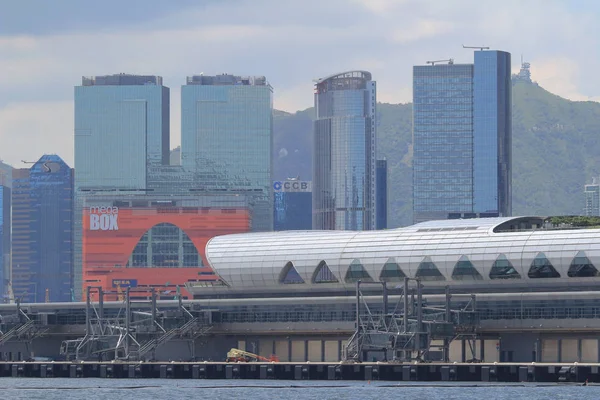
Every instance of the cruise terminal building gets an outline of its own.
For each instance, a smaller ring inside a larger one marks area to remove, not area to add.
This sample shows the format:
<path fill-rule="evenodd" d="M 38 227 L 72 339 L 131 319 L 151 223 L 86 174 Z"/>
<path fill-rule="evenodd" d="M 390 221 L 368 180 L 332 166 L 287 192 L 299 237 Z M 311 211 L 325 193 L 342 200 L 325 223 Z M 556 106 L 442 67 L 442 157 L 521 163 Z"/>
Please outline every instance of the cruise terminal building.
<path fill-rule="evenodd" d="M 211 282 L 187 282 L 187 290 L 197 303 L 214 310 L 213 322 L 233 340 L 232 345 L 265 355 L 275 353 L 284 361 L 328 361 L 340 359 L 344 344 L 354 330 L 356 281 L 385 281 L 390 289 L 390 302 L 394 303 L 394 289 L 400 288 L 405 277 L 419 278 L 424 286 L 425 300 L 431 304 L 442 303 L 446 286 L 450 287 L 455 304 L 465 303 L 472 293 L 476 294 L 480 336 L 472 357 L 489 361 L 600 361 L 598 334 L 600 330 L 600 278 L 597 267 L 600 263 L 600 228 L 565 228 L 549 226 L 545 217 L 506 217 L 500 218 L 430 221 L 403 228 L 378 231 L 301 231 L 235 234 L 215 237 L 206 244 L 206 258 L 219 280 Z M 451 345 L 451 359 L 460 361 L 470 358 L 464 342 L 454 341 Z M 381 301 L 374 285 L 370 308 L 377 311 Z"/>
<path fill-rule="evenodd" d="M 228 234 L 210 239 L 205 248 L 206 267 L 215 272 L 211 280 L 207 276 L 188 279 L 185 291 L 191 298 L 181 300 L 181 305 L 194 315 L 202 314 L 208 322 L 203 335 L 185 339 L 174 338 L 156 350 L 156 359 L 189 359 L 192 340 L 196 359 L 221 361 L 230 348 L 239 348 L 267 357 L 275 353 L 281 361 L 340 361 L 346 343 L 355 330 L 356 310 L 356 282 L 385 281 L 388 289 L 390 310 L 397 306 L 405 277 L 420 279 L 424 289 L 423 302 L 433 307 L 444 304 L 446 286 L 450 289 L 453 308 L 461 308 L 476 296 L 476 342 L 455 339 L 449 344 L 450 361 L 464 361 L 475 358 L 489 362 L 600 362 L 600 312 L 600 228 L 552 227 L 544 217 L 508 217 L 500 218 L 430 221 L 403 228 L 378 231 L 304 231 Z M 48 327 L 43 336 L 27 343 L 7 342 L 3 351 L 41 354 L 60 345 L 60 340 L 73 339 L 85 335 L 85 303 L 21 304 L 23 312 Z M 366 284 L 365 301 L 373 314 L 382 311 L 381 286 Z M 105 316 L 123 314 L 123 302 L 109 300 L 104 305 Z M 177 300 L 158 301 L 158 310 L 177 306 Z M 0 315 L 14 313 L 14 305 L 0 305 Z"/>

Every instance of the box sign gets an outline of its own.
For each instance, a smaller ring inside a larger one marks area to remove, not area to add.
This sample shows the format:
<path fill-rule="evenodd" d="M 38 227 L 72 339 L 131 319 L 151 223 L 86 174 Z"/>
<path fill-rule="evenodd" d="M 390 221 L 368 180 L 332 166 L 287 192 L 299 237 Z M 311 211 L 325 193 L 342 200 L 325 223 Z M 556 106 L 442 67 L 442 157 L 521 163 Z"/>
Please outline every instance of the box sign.
<path fill-rule="evenodd" d="M 121 287 L 137 287 L 138 284 L 137 279 L 113 279 L 112 281 L 112 285 L 114 288 Z"/>
<path fill-rule="evenodd" d="M 312 183 L 313 182 L 309 181 L 287 180 L 285 181 L 277 181 L 273 183 L 273 188 L 275 192 L 312 192 Z"/>
<path fill-rule="evenodd" d="M 89 222 L 89 229 L 93 231 L 119 231 L 118 222 L 118 214 L 119 210 L 118 207 L 107 207 L 103 206 L 101 207 L 95 206 L 97 207 L 90 207 Z"/>

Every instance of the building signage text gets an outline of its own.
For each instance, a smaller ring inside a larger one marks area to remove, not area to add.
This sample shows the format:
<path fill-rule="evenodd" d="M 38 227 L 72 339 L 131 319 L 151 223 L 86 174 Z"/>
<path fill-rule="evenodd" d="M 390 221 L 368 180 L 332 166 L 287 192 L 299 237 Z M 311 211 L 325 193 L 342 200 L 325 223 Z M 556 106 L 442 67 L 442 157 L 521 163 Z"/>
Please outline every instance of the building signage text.
<path fill-rule="evenodd" d="M 287 180 L 285 181 L 278 181 L 274 182 L 273 187 L 274 191 L 279 192 L 312 192 L 312 186 L 310 181 Z"/>
<path fill-rule="evenodd" d="M 119 231 L 118 222 L 118 207 L 95 206 L 90 208 L 89 223 L 90 230 L 95 231 L 99 230 L 106 231 Z"/>

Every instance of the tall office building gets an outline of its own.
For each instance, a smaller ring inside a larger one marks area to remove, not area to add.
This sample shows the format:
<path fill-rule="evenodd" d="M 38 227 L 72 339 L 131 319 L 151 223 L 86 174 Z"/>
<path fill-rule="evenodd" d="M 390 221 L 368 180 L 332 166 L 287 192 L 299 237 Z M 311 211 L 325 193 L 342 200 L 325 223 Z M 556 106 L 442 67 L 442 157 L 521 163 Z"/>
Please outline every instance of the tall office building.
<path fill-rule="evenodd" d="M 312 230 L 312 182 L 308 181 L 302 181 L 297 178 L 289 178 L 284 181 L 277 181 L 273 183 L 274 195 L 274 231 L 299 230 Z"/>
<path fill-rule="evenodd" d="M 434 64 L 426 66 L 415 66 L 413 72 L 413 207 L 415 223 L 435 219 L 508 216 L 512 213 L 511 173 L 512 143 L 510 53 L 499 51 L 475 51 L 475 64 Z"/>
<path fill-rule="evenodd" d="M 512 212 L 512 104 L 511 57 L 510 53 L 499 51 L 475 51 L 473 108 L 474 112 L 473 153 L 473 212 L 483 216 L 510 216 Z"/>
<path fill-rule="evenodd" d="M 76 188 L 146 189 L 148 167 L 152 165 L 168 165 L 170 152 L 169 141 L 169 88 L 162 86 L 162 77 L 120 74 L 82 78 L 82 86 L 75 87 L 75 168 L 77 172 L 75 183 Z"/>
<path fill-rule="evenodd" d="M 269 231 L 273 229 L 272 152 L 273 125 L 272 120 L 272 88 L 263 76 L 247 77 L 224 74 L 215 76 L 192 76 L 187 78 L 187 84 L 182 87 L 181 100 L 181 128 L 181 161 L 184 169 L 194 174 L 199 190 L 246 191 L 252 198 L 253 206 L 252 231 Z"/>
<path fill-rule="evenodd" d="M 13 174 L 13 189 L 12 193 L 13 205 L 12 219 L 13 223 L 12 258 L 12 285 L 14 296 L 24 302 L 42 302 L 46 301 L 61 302 L 70 301 L 72 297 L 73 239 L 73 198 L 74 172 L 58 155 L 44 155 L 29 169 L 14 169 Z"/>
<path fill-rule="evenodd" d="M 597 180 L 597 178 L 593 178 L 592 184 L 586 184 L 584 187 L 585 204 L 584 205 L 584 216 L 600 216 L 600 185 Z"/>
<path fill-rule="evenodd" d="M 315 81 L 315 100 L 316 120 L 314 124 L 313 179 L 313 229 L 330 230 L 373 230 L 376 226 L 376 168 L 375 164 L 376 158 L 376 82 L 372 80 L 371 73 L 364 71 L 350 71 L 329 76 Z"/>
<path fill-rule="evenodd" d="M 3 304 L 9 301 L 10 278 L 11 270 L 11 202 L 12 174 L 13 168 L 5 163 L 0 162 L 0 294 Z"/>
<path fill-rule="evenodd" d="M 376 160 L 376 212 L 377 210 L 376 227 L 377 230 L 383 229 L 387 229 L 387 222 L 388 214 L 387 216 L 388 204 L 388 190 L 387 181 L 388 177 L 387 168 L 387 159 Z"/>
<path fill-rule="evenodd" d="M 73 280 L 76 299 L 81 299 L 82 293 L 83 216 L 85 203 L 95 196 L 110 193 L 116 196 L 146 192 L 148 188 L 149 171 L 153 168 L 169 164 L 170 145 L 169 147 L 170 105 L 169 88 L 162 85 L 162 77 L 122 74 L 82 78 L 82 85 L 75 87 L 75 175 L 74 247 L 74 269 Z"/>

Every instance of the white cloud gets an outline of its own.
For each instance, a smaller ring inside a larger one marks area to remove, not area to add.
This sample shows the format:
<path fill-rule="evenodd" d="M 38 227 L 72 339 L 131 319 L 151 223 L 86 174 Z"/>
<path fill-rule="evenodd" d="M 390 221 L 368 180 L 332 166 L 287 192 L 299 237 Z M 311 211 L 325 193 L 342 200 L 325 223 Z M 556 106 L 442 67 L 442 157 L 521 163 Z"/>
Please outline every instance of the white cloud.
<path fill-rule="evenodd" d="M 600 101 L 600 95 L 594 96 L 587 96 L 582 93 L 577 86 L 576 82 L 581 73 L 580 67 L 574 60 L 566 58 L 553 58 L 549 59 L 535 60 L 531 68 L 532 76 L 542 87 L 551 92 L 573 101 Z"/>
<path fill-rule="evenodd" d="M 404 4 L 410 3 L 410 0 L 355 0 L 355 2 L 360 4 L 368 10 L 374 13 L 379 15 L 384 14 L 401 5 L 406 5 Z"/>
<path fill-rule="evenodd" d="M 402 27 L 395 30 L 392 35 L 393 40 L 400 43 L 405 43 L 417 41 L 421 39 L 433 37 L 450 32 L 454 29 L 454 24 L 446 21 L 429 19 L 419 19 L 413 23 Z"/>
<path fill-rule="evenodd" d="M 291 112 L 313 105 L 313 79 L 346 70 L 368 69 L 378 82 L 378 100 L 394 103 L 411 101 L 412 93 L 412 66 L 433 59 L 456 58 L 456 62 L 472 62 L 472 51 L 461 49 L 461 44 L 486 45 L 513 53 L 513 67 L 518 68 L 520 53 L 532 64 L 533 79 L 556 94 L 574 99 L 595 98 L 600 92 L 600 83 L 595 77 L 600 66 L 600 57 L 592 51 L 599 46 L 594 13 L 583 13 L 569 8 L 566 2 L 547 0 L 484 2 L 477 0 L 459 0 L 448 2 L 433 0 L 308 0 L 302 1 L 240 0 L 236 2 L 218 2 L 192 10 L 183 10 L 146 24 L 40 36 L 0 36 L 0 157 L 8 158 L 7 152 L 15 155 L 15 159 L 39 157 L 42 152 L 56 151 L 68 161 L 72 160 L 72 108 L 73 86 L 79 84 L 81 75 L 99 75 L 123 72 L 162 75 L 167 86 L 171 87 L 171 145 L 180 144 L 180 86 L 188 75 L 197 73 L 216 74 L 225 72 L 248 75 L 265 75 L 274 88 L 274 107 Z M 30 135 L 37 132 L 37 142 L 30 146 Z"/>

